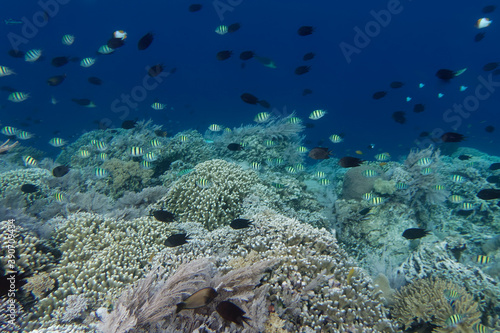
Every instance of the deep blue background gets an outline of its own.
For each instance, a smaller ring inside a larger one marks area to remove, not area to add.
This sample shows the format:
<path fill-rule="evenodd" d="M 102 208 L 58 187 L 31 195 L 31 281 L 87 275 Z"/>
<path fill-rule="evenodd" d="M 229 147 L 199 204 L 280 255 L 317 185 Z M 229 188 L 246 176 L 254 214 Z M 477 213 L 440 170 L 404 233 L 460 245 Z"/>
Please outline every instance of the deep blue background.
<path fill-rule="evenodd" d="M 467 119 L 456 130 L 443 120 L 444 111 L 474 92 L 479 76 L 488 77 L 481 67 L 486 63 L 499 60 L 499 12 L 484 15 L 480 10 L 491 3 L 480 1 L 401 1 L 401 13 L 391 16 L 391 22 L 347 63 L 339 47 L 340 42 L 353 44 L 355 26 L 363 29 L 373 18 L 369 11 L 387 9 L 388 1 L 286 1 L 243 0 L 220 18 L 211 1 L 199 1 L 204 6 L 200 12 L 190 13 L 187 6 L 197 1 L 74 1 L 60 6 L 58 13 L 20 48 L 25 51 L 35 48 L 43 49 L 44 60 L 30 63 L 6 55 L 10 47 L 8 32 L 21 35 L 21 25 L 1 25 L 0 65 L 11 67 L 18 75 L 0 78 L 0 86 L 6 85 L 31 94 L 31 99 L 18 104 L 7 101 L 8 92 L 0 91 L 0 121 L 2 126 L 14 126 L 36 134 L 37 138 L 24 142 L 55 154 L 58 150 L 47 144 L 57 130 L 57 136 L 73 141 L 83 132 L 97 128 L 96 122 L 106 118 L 111 119 L 114 127 L 123 122 L 111 107 L 113 101 L 142 83 L 147 66 L 162 62 L 168 69 L 176 67 L 178 72 L 170 76 L 130 113 L 127 119 L 152 119 L 173 134 L 192 127 L 204 132 L 210 123 L 216 123 L 231 127 L 253 123 L 254 116 L 264 108 L 243 103 L 239 96 L 246 91 L 271 103 L 279 116 L 295 111 L 304 120 L 314 108 L 328 109 L 328 115 L 314 122 L 316 128 L 305 130 L 311 148 L 322 141 L 339 156 L 361 149 L 369 157 L 377 152 L 386 151 L 394 155 L 407 153 L 420 133 L 438 128 L 448 131 L 455 130 L 467 136 L 466 145 L 497 155 L 500 126 L 498 119 L 500 91 L 496 91 Z M 111 55 L 99 56 L 94 66 L 86 69 L 73 62 L 59 69 L 50 65 L 52 57 L 69 55 L 82 58 L 93 56 L 117 28 L 128 32 L 127 44 Z M 3 19 L 32 18 L 42 7 L 35 1 L 2 3 Z M 277 69 L 266 68 L 252 58 L 242 70 L 239 52 L 250 50 L 276 61 Z M 469 70 L 447 84 L 438 81 L 434 74 L 440 68 L 460 69 L 465 67 Z M 474 42 L 476 20 L 485 16 L 494 20 L 482 42 Z M 220 24 L 231 24 L 237 22 L 242 26 L 236 33 L 220 36 L 213 31 Z M 137 50 L 137 40 L 150 30 L 156 35 L 149 49 L 142 51 Z M 92 109 L 75 105 L 70 98 L 89 98 L 99 106 Z M 68 77 L 60 86 L 50 87 L 45 82 L 50 76 L 64 74 Z M 390 116 L 397 110 L 407 111 L 407 123 L 398 125 Z M 311 25 L 317 28 L 313 35 L 302 37 L 296 33 L 301 25 Z M 214 55 L 220 50 L 233 50 L 233 58 L 219 62 Z M 327 140 L 332 133 L 345 133 L 345 142 L 335 145 Z M 74 34 L 77 40 L 71 47 L 63 45 L 60 38 L 65 34 Z M 311 65 L 311 72 L 301 76 L 293 74 L 299 65 Z M 156 111 L 149 107 L 156 100 L 168 104 L 168 110 Z M 102 86 L 93 86 L 86 81 L 89 76 L 97 76 L 105 82 Z M 406 82 L 403 88 L 392 91 L 388 84 L 395 80 Z M 412 111 L 414 103 L 425 103 L 426 111 L 416 114 Z M 372 93 L 387 90 L 389 95 L 380 100 L 372 100 Z M 309 51 L 317 54 L 312 61 L 304 62 L 301 57 Z M 488 124 L 499 128 L 493 133 L 483 131 Z M 313 89 L 313 94 L 302 97 L 303 88 Z M 376 143 L 375 151 L 366 152 L 368 143 Z M 49 103 L 52 96 L 60 101 L 56 106 Z M 470 88 L 459 93 L 460 84 Z M 446 94 L 441 100 L 436 97 L 439 92 Z M 427 84 L 423 89 L 417 89 L 420 82 Z M 406 95 L 413 98 L 410 103 L 405 102 Z"/>

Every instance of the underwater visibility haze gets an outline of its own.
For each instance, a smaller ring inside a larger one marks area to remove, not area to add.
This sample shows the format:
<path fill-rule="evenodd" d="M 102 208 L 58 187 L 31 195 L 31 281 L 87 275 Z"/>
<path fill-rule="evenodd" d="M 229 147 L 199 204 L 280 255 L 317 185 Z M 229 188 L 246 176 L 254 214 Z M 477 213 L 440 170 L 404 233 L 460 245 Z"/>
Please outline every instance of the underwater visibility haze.
<path fill-rule="evenodd" d="M 385 0 L 352 2 L 232 0 L 154 1 L 41 0 L 3 3 L 0 31 L 0 175 L 0 331 L 11 332 L 500 332 L 500 159 L 499 155 L 500 11 L 494 2 Z"/>

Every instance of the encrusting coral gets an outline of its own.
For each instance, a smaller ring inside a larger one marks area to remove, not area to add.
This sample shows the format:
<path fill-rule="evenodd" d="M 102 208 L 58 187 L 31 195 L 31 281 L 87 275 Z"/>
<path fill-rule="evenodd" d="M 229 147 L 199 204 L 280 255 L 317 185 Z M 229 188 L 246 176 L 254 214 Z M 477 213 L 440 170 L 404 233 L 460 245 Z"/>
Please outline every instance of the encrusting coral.
<path fill-rule="evenodd" d="M 222 160 L 216 159 L 197 164 L 193 171 L 183 176 L 172 185 L 164 200 L 167 209 L 175 214 L 180 221 L 202 222 L 208 230 L 213 230 L 219 226 L 228 224 L 242 212 L 242 201 L 248 194 L 252 185 L 260 181 L 253 170 L 245 170 L 239 166 Z M 208 182 L 206 186 L 199 183 L 204 181 Z"/>
<path fill-rule="evenodd" d="M 395 301 L 391 313 L 395 319 L 408 329 L 414 324 L 426 322 L 437 326 L 434 332 L 474 332 L 472 328 L 474 324 L 478 323 L 482 313 L 478 309 L 478 304 L 474 301 L 473 296 L 468 293 L 466 289 L 451 282 L 440 279 L 427 278 L 417 280 L 406 286 L 396 293 L 394 297 Z M 456 314 L 460 315 L 457 323 L 451 323 L 449 318 Z"/>

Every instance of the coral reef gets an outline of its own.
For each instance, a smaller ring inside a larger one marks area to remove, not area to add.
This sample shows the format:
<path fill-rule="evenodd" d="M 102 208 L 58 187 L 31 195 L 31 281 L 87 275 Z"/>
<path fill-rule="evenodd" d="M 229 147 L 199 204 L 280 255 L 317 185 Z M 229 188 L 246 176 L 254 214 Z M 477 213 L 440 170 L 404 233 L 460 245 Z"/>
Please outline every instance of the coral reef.
<path fill-rule="evenodd" d="M 42 299 L 36 304 L 37 308 L 36 315 L 45 325 L 56 324 L 51 315 L 54 309 L 66 306 L 67 297 L 71 295 L 81 295 L 88 299 L 90 304 L 104 304 L 112 302 L 123 287 L 135 281 L 144 275 L 142 270 L 148 263 L 148 259 L 163 248 L 166 239 L 170 233 L 171 227 L 167 224 L 156 221 L 149 217 L 145 217 L 132 220 L 117 220 L 89 213 L 77 213 L 66 218 L 60 217 L 55 218 L 51 222 L 58 225 L 54 237 L 62 252 L 62 256 L 57 266 L 50 272 L 50 276 L 57 281 L 58 288 Z M 33 322 L 30 325 L 31 329 L 37 323 Z"/>
<path fill-rule="evenodd" d="M 410 284 L 404 287 L 395 294 L 395 301 L 391 313 L 397 321 L 401 323 L 406 329 L 410 328 L 413 324 L 420 324 L 427 322 L 438 327 L 433 332 L 473 332 L 472 327 L 474 324 L 478 323 L 481 316 L 478 305 L 470 294 L 464 288 L 446 280 L 428 278 L 414 281 Z M 448 318 L 458 313 L 461 317 L 461 320 L 455 324 L 448 323 Z"/>
<path fill-rule="evenodd" d="M 225 131 L 221 136 L 214 136 L 214 143 L 217 149 L 217 154 L 223 158 L 249 163 L 256 162 L 273 169 L 282 168 L 286 165 L 293 165 L 303 162 L 303 157 L 304 153 L 297 150 L 303 139 L 301 133 L 304 129 L 303 124 L 290 122 L 291 116 L 283 118 L 275 118 L 264 124 L 242 126 L 229 131 Z M 241 151 L 230 151 L 226 146 L 231 143 L 236 143 L 241 144 L 245 149 Z M 280 158 L 283 162 L 277 162 Z"/>
<path fill-rule="evenodd" d="M 193 240 L 182 247 L 164 249 L 162 253 L 154 258 L 153 263 L 164 267 L 164 280 L 172 276 L 183 263 L 189 263 L 182 269 L 188 269 L 193 260 L 210 257 L 218 271 L 225 274 L 233 272 L 264 260 L 278 260 L 271 271 L 267 273 L 261 283 L 270 289 L 266 298 L 272 305 L 273 310 L 272 321 L 281 323 L 283 330 L 296 332 L 315 331 L 327 331 L 368 330 L 390 332 L 396 332 L 395 324 L 386 317 L 387 312 L 381 303 L 380 293 L 374 290 L 369 278 L 360 268 L 355 268 L 347 256 L 337 245 L 334 237 L 324 229 L 317 229 L 267 210 L 252 216 L 254 227 L 240 231 L 226 227 L 217 229 L 209 233 L 203 231 L 199 223 L 182 224 L 182 228 L 193 235 Z M 134 311 L 127 313 L 121 310 L 121 320 L 126 322 L 129 315 L 133 315 Z M 193 310 L 185 310 L 186 315 L 198 320 Z M 252 323 L 262 321 L 251 314 Z M 351 268 L 355 275 L 348 279 Z M 264 315 L 269 317 L 269 310 Z M 176 300 L 170 300 L 170 305 Z M 156 331 L 151 327 L 150 332 Z M 248 328 L 244 331 L 253 331 Z M 189 289 L 194 290 L 200 286 Z"/>
<path fill-rule="evenodd" d="M 168 210 L 174 213 L 180 221 L 195 221 L 202 222 L 208 230 L 212 230 L 222 225 L 227 225 L 242 212 L 241 205 L 245 196 L 249 194 L 252 185 L 260 181 L 254 171 L 250 170 L 243 170 L 241 167 L 223 160 L 211 160 L 197 165 L 193 171 L 183 176 L 173 184 L 165 198 L 163 199 Z M 206 185 L 200 185 L 199 181 L 207 181 Z"/>
<path fill-rule="evenodd" d="M 408 259 L 402 264 L 399 270 L 405 277 L 407 281 L 413 281 L 417 279 L 422 279 L 431 276 L 447 280 L 465 288 L 473 295 L 475 299 L 479 301 L 479 305 L 481 309 L 498 306 L 500 299 L 500 288 L 495 280 L 486 274 L 478 267 L 472 267 L 461 263 L 456 260 L 453 255 L 447 241 L 445 240 L 426 247 L 422 247 L 410 255 Z"/>

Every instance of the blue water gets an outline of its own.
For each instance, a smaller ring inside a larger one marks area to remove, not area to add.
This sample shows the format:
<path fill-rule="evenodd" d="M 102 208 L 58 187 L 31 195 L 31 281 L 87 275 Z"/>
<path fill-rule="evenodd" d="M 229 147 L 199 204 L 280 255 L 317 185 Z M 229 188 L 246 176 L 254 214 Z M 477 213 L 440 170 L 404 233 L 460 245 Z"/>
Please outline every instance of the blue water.
<path fill-rule="evenodd" d="M 212 122 L 231 127 L 253 123 L 254 116 L 265 108 L 243 103 L 239 96 L 246 91 L 271 103 L 276 116 L 288 115 L 294 110 L 303 120 L 316 108 L 327 109 L 328 115 L 314 122 L 315 128 L 304 131 L 310 148 L 319 144 L 333 148 L 336 156 L 340 157 L 359 149 L 368 154 L 366 147 L 371 143 L 376 144 L 376 151 L 386 151 L 395 156 L 407 153 L 422 131 L 455 131 L 468 136 L 464 145 L 478 148 L 488 153 L 497 154 L 500 126 L 498 120 L 499 86 L 467 116 L 451 122 L 443 121 L 443 114 L 456 103 L 462 103 L 467 96 L 474 96 L 479 77 L 487 78 L 490 73 L 482 71 L 483 64 L 499 60 L 498 11 L 485 15 L 480 11 L 489 2 L 443 1 L 438 3 L 425 1 L 365 1 L 350 2 L 308 1 L 197 1 L 204 6 L 199 12 L 189 13 L 187 1 L 144 1 L 131 5 L 125 1 L 72 1 L 59 5 L 47 23 L 20 45 L 20 50 L 42 48 L 44 59 L 35 63 L 13 58 L 5 53 L 12 47 L 7 36 L 23 36 L 22 25 L 2 25 L 0 65 L 11 67 L 18 75 L 0 78 L 0 85 L 31 93 L 31 98 L 21 104 L 7 101 L 8 92 L 0 91 L 1 126 L 10 125 L 36 134 L 36 138 L 24 143 L 46 151 L 51 157 L 59 151 L 47 143 L 55 134 L 72 142 L 82 133 L 96 129 L 99 121 L 106 120 L 115 128 L 125 119 L 152 119 L 171 133 L 193 128 L 203 133 Z M 164 62 L 167 71 L 175 67 L 177 71 L 144 96 L 134 107 L 126 107 L 127 114 L 112 112 L 126 104 L 114 102 L 140 88 L 146 75 L 146 66 Z M 372 11 L 386 10 L 389 5 L 397 9 L 385 27 L 381 27 L 348 63 L 339 46 L 342 42 L 354 45 L 355 27 L 362 29 L 375 20 Z M 113 54 L 98 56 L 95 66 L 86 69 L 73 62 L 58 69 L 49 64 L 55 56 L 94 57 L 96 51 L 119 28 L 129 33 L 125 45 Z M 31 19 L 42 11 L 40 3 L 57 3 L 53 1 L 22 3 L 12 1 L 2 4 L 3 19 Z M 239 53 L 248 49 L 275 61 L 277 69 L 270 69 L 251 58 L 242 69 Z M 460 69 L 465 67 L 469 70 L 449 83 L 440 83 L 434 74 L 439 68 Z M 480 32 L 486 32 L 485 40 L 474 42 L 476 20 L 484 16 L 491 17 L 493 24 Z M 145 51 L 137 50 L 137 40 L 149 31 L 156 35 L 153 44 Z M 221 36 L 214 32 L 217 25 L 241 23 L 241 30 Z M 85 108 L 72 103 L 71 98 L 89 98 L 97 104 L 97 108 Z M 45 83 L 50 76 L 68 74 L 61 86 L 51 87 Z M 302 24 L 316 27 L 314 34 L 303 37 L 295 32 Z M 392 112 L 406 111 L 407 123 L 398 125 L 391 117 Z M 328 137 L 334 133 L 345 133 L 345 141 L 337 145 L 330 143 Z M 65 34 L 74 34 L 77 40 L 71 47 L 63 45 L 60 38 Z M 233 50 L 233 57 L 219 62 L 215 56 L 220 50 Z M 302 64 L 311 66 L 311 72 L 299 76 L 293 70 Z M 105 82 L 102 86 L 93 86 L 86 81 L 89 76 L 97 76 Z M 162 111 L 153 110 L 150 106 L 156 99 L 169 107 Z M 427 109 L 418 115 L 412 111 L 414 103 L 424 103 Z M 387 90 L 389 95 L 380 100 L 372 99 L 373 92 Z M 230 10 L 220 14 L 213 3 L 226 4 Z M 310 51 L 317 55 L 313 60 L 304 63 L 302 56 Z M 396 80 L 406 85 L 396 91 L 388 85 Z M 498 127 L 492 134 L 484 131 L 487 125 Z M 301 92 L 307 87 L 314 93 L 304 97 Z M 470 87 L 464 92 L 458 91 L 461 84 Z M 60 102 L 55 105 L 49 103 L 52 96 Z M 436 98 L 439 92 L 446 94 L 442 99 Z M 418 89 L 418 83 L 426 83 L 424 88 Z M 405 100 L 407 96 L 413 97 L 409 104 Z"/>

